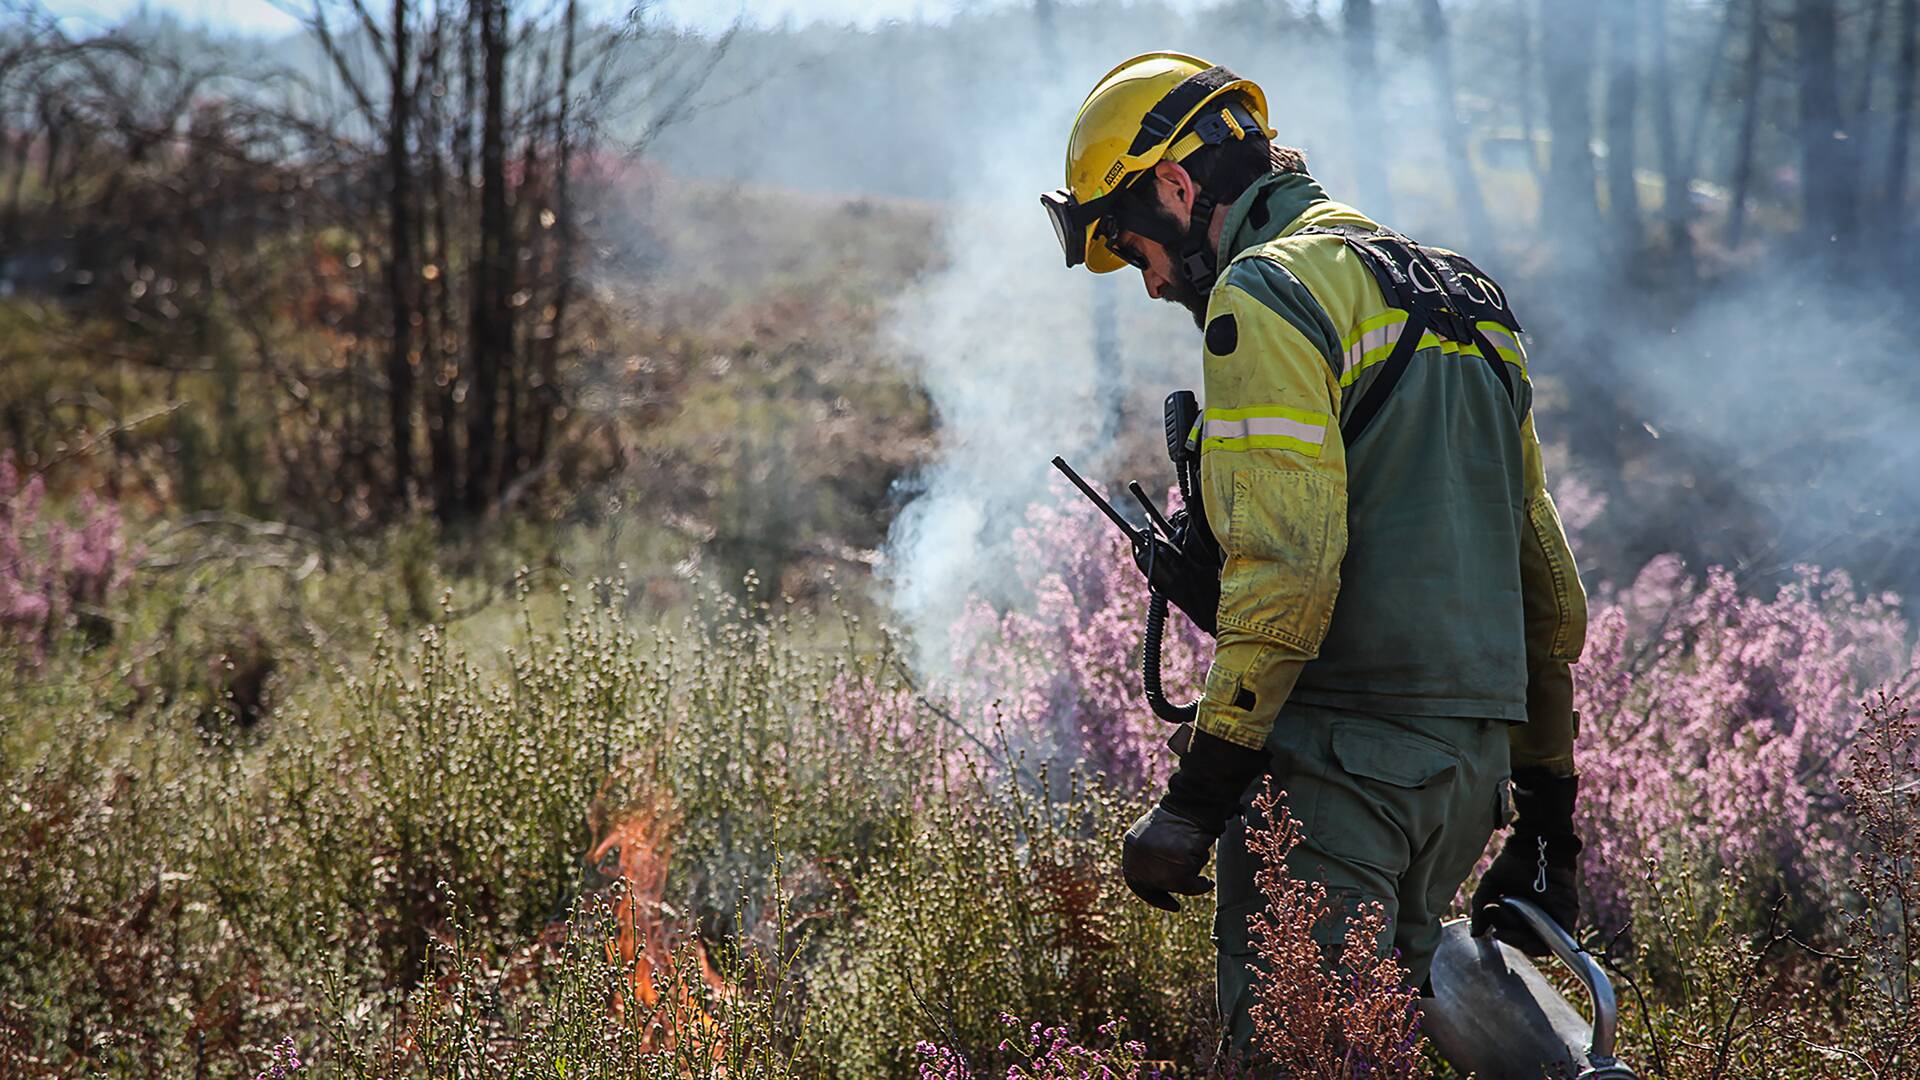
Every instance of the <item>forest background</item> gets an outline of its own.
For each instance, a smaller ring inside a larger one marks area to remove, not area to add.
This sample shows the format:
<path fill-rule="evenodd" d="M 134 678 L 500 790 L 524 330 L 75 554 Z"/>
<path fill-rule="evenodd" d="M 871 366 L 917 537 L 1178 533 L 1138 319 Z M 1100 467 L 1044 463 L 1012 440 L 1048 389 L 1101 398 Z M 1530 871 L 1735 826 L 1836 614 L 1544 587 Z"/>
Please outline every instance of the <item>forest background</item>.
<path fill-rule="evenodd" d="M 1107 487 L 1163 477 L 1159 400 L 1199 377 L 1186 315 L 1143 298 L 1132 281 L 1066 272 L 1037 209 L 1084 91 L 1124 56 L 1171 46 L 1229 65 L 1266 86 L 1282 141 L 1302 146 L 1328 191 L 1424 241 L 1462 248 L 1505 285 L 1530 334 L 1539 428 L 1597 615 L 1582 678 L 1592 936 L 1628 992 L 1626 1047 L 1656 1075 L 1912 1075 L 1917 1049 L 1916 735 L 1898 699 L 1916 672 L 1902 598 L 1920 584 L 1920 375 L 1910 338 L 1920 0 L 1705 0 L 986 4 L 901 21 L 685 23 L 566 0 L 286 4 L 296 31 L 248 37 L 141 12 L 116 25 L 12 0 L 0 12 L 0 1072 L 234 1076 L 295 1067 L 350 1074 L 890 1075 L 1032 1069 L 999 1014 L 1060 1026 L 1127 1070 L 1195 1071 L 1210 1043 L 1204 914 L 1171 920 L 1127 900 L 1115 881 L 1114 840 L 1167 768 L 1130 676 L 1143 600 L 1113 536 L 1048 475 L 1059 452 Z M 1187 636 L 1171 659 L 1188 687 L 1205 651 Z M 1096 1030 L 1122 1014 L 1142 1049 Z"/>

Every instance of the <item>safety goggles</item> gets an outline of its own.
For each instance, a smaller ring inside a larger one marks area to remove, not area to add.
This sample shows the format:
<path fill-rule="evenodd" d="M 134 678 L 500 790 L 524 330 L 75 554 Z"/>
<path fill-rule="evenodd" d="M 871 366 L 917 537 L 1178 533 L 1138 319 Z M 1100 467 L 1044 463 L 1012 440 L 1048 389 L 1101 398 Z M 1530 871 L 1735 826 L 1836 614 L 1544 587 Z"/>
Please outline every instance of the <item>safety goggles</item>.
<path fill-rule="evenodd" d="M 1071 192 L 1064 188 L 1042 194 L 1040 198 L 1049 218 L 1069 269 L 1086 262 L 1088 242 L 1111 208 L 1111 193 L 1086 204 L 1080 203 Z"/>
<path fill-rule="evenodd" d="M 1119 198 L 1127 189 L 1123 187 L 1082 205 L 1066 188 L 1042 194 L 1040 198 L 1051 222 L 1069 269 L 1089 260 L 1089 243 L 1097 242 L 1100 248 L 1120 261 L 1137 268 L 1145 268 L 1145 258 L 1115 241 L 1121 229 L 1116 219 L 1120 204 Z M 1104 269 L 1113 269 L 1111 263 Z"/>

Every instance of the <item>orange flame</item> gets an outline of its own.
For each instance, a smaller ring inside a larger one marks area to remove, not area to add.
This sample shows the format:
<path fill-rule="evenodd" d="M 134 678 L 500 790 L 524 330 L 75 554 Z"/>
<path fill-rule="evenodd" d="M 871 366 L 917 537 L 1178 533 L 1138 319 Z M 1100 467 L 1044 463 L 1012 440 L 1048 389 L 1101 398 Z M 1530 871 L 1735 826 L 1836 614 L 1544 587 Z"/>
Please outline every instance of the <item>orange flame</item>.
<path fill-rule="evenodd" d="M 635 800 L 613 820 L 588 857 L 594 866 L 604 866 L 609 857 L 628 890 L 616 913 L 617 934 L 608 945 L 609 959 L 631 966 L 632 998 L 650 1010 L 660 1005 L 659 981 L 657 972 L 670 971 L 675 959 L 670 942 L 682 938 L 698 964 L 701 981 L 716 993 L 727 988 L 698 939 L 670 922 L 665 897 L 669 865 L 679 820 L 665 792 L 655 785 L 650 796 Z M 712 1031 L 715 1022 L 690 1000 L 691 988 L 680 984 L 675 991 L 674 1012 L 697 1029 Z M 649 1048 L 664 1048 L 672 1033 L 657 1026 L 648 1035 Z M 616 1015 L 624 1015 L 626 1001 L 617 995 L 611 1006 Z"/>

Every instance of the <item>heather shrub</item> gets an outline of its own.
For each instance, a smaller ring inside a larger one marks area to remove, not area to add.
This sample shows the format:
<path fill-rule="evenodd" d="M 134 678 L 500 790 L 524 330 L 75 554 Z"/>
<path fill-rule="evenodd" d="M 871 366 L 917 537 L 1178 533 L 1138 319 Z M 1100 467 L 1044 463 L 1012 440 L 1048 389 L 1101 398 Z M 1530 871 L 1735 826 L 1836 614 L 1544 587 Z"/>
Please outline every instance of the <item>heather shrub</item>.
<path fill-rule="evenodd" d="M 803 1020 L 790 984 L 789 960 L 728 941 L 710 950 L 688 942 L 666 952 L 663 964 L 644 968 L 614 945 L 621 931 L 620 911 L 633 898 L 618 884 L 574 902 L 568 914 L 535 940 L 510 949 L 494 949 L 455 917 L 429 950 L 429 978 L 418 982 L 396 1024 L 356 1023 L 352 1012 L 338 1001 L 332 1035 L 343 1074 L 372 1080 L 404 1077 L 580 1077 L 598 1080 L 776 1080 L 815 1075 L 794 1056 Z"/>
<path fill-rule="evenodd" d="M 1776 894 L 1794 897 L 1790 920 L 1836 905 L 1854 840 L 1839 798 L 1837 766 L 1858 728 L 1858 703 L 1876 688 L 1908 686 L 1917 677 L 1908 626 L 1895 596 L 1860 597 L 1845 575 L 1806 569 L 1770 598 L 1742 595 L 1732 574 L 1717 567 L 1698 580 L 1665 556 L 1650 563 L 1630 586 L 1595 603 L 1586 654 L 1576 673 L 1582 727 L 1577 757 L 1583 776 L 1581 817 L 1591 824 L 1585 877 L 1595 917 L 1614 930 L 1631 922 L 1635 904 L 1655 898 L 1643 886 L 1642 863 L 1687 864 L 1711 879 L 1727 869 L 1755 890 L 1743 920 L 1755 923 Z"/>
<path fill-rule="evenodd" d="M 888 845 L 857 892 L 858 917 L 823 943 L 832 957 L 810 975 L 817 1052 L 852 1075 L 900 1075 L 912 1069 L 915 1044 L 935 1031 L 944 1047 L 980 1068 L 1011 1066 L 1002 1013 L 1047 1017 L 1073 1030 L 1089 1030 L 1117 1013 L 1130 1017 L 1130 1030 L 1161 1053 L 1194 1061 L 1207 1053 L 1194 1021 L 1212 1011 L 1209 906 L 1193 903 L 1172 919 L 1135 901 L 1117 876 L 1117 838 L 1144 807 L 1144 792 L 1118 792 L 1075 771 L 1054 783 L 1049 768 L 1016 755 L 1003 770 L 969 769 L 962 780 L 945 782 L 911 824 Z"/>
<path fill-rule="evenodd" d="M 1010 1032 L 997 1048 L 1015 1059 L 999 1075 L 1008 1080 L 1156 1080 L 1163 1075 L 1157 1063 L 1144 1060 L 1148 1049 L 1142 1041 L 1126 1037 L 1124 1019 L 1109 1021 L 1098 1026 L 1098 1037 L 1087 1045 L 1063 1026 L 1049 1027 L 1038 1021 L 1026 1024 L 1012 1014 L 1002 1014 L 998 1019 Z M 919 1057 L 918 1080 L 975 1080 L 976 1074 L 965 1056 L 951 1048 L 924 1041 L 914 1048 Z"/>
<path fill-rule="evenodd" d="M 46 501 L 44 481 L 38 473 L 24 476 L 9 453 L 0 454 L 0 649 L 19 649 L 30 663 L 38 660 L 56 637 L 77 625 L 94 638 L 103 638 L 111 631 L 105 608 L 111 595 L 123 588 L 131 572 L 128 547 L 118 507 L 88 494 L 81 495 L 69 520 L 53 513 Z"/>
<path fill-rule="evenodd" d="M 311 1068 L 340 1063 L 339 1022 L 422 1046 L 422 988 L 443 987 L 458 969 L 441 945 L 457 936 L 486 980 L 511 976 L 518 1002 L 505 1011 L 459 1008 L 433 1038 L 513 1048 L 539 1030 L 553 1047 L 585 1031 L 585 990 L 559 1015 L 563 965 L 513 963 L 613 880 L 645 879 L 658 928 L 714 957 L 793 965 L 792 1003 L 817 1019 L 766 1044 L 841 1076 L 910 1069 L 914 1041 L 939 1032 L 944 1009 L 996 1044 L 991 1018 L 1009 1004 L 1037 1003 L 1064 1017 L 1142 1016 L 1143 1031 L 1171 1046 L 1207 998 L 1204 913 L 1178 933 L 1118 895 L 1111 841 L 1140 802 L 1088 779 L 1046 783 L 1038 760 L 961 770 L 957 719 L 905 685 L 898 660 L 850 621 L 837 624 L 717 600 L 670 629 L 632 626 L 618 583 L 522 592 L 511 643 L 483 662 L 455 623 L 376 632 L 364 657 L 248 733 L 202 723 L 195 705 L 140 696 L 105 654 L 64 656 L 59 675 L 0 683 L 0 867 L 0 1041 L 11 1074 L 187 1075 L 203 1069 L 250 1076 L 277 1041 L 292 1034 Z M 450 1059 L 411 1056 L 376 1068 L 431 1075 Z M 788 916 L 777 915 L 776 876 L 785 881 Z"/>
<path fill-rule="evenodd" d="M 1920 723 L 1903 700 L 1881 694 L 1866 705 L 1864 726 L 1850 751 L 1842 784 L 1851 817 L 1864 841 L 1854 856 L 1848 888 L 1854 899 L 1847 909 L 1844 941 L 1848 952 L 1857 958 L 1852 973 L 1857 980 L 1847 1024 L 1860 1062 L 1882 1077 L 1920 1072 L 1920 1004 L 1913 991 L 1920 982 Z"/>
<path fill-rule="evenodd" d="M 1321 883 L 1297 879 L 1288 872 L 1286 860 L 1303 838 L 1300 825 L 1286 807 L 1285 794 L 1268 785 L 1256 798 L 1246 843 L 1262 864 L 1255 877 L 1267 906 L 1249 919 L 1249 931 L 1261 965 L 1252 1012 L 1258 1060 L 1278 1066 L 1285 1075 L 1336 1078 L 1367 1077 L 1413 1078 L 1427 1075 L 1418 1030 L 1418 991 L 1406 984 L 1406 969 L 1385 944 L 1393 939 L 1384 908 L 1375 901 L 1348 913 L 1336 909 Z M 1335 918 L 1345 920 L 1338 955 L 1327 955 L 1313 932 Z"/>
<path fill-rule="evenodd" d="M 1793 897 L 1775 888 L 1772 903 L 1754 913 L 1755 883 L 1734 869 L 1702 870 L 1703 857 L 1683 854 L 1641 862 L 1632 934 L 1618 935 L 1600 954 L 1621 987 L 1623 1052 L 1659 1075 L 1871 1077 L 1909 1076 L 1920 1059 L 1920 1020 L 1909 989 L 1920 972 L 1915 900 L 1920 898 L 1920 865 L 1912 858 L 1920 824 L 1920 729 L 1899 699 L 1878 694 L 1863 705 L 1854 738 L 1836 771 L 1845 802 L 1837 811 L 1856 840 L 1850 877 L 1829 887 L 1842 898 L 1837 920 L 1796 929 L 1786 914 Z"/>
<path fill-rule="evenodd" d="M 1163 745 L 1169 729 L 1148 710 L 1141 697 L 1139 656 L 1148 595 L 1124 539 L 1103 516 L 1059 481 L 1055 504 L 1035 503 L 1014 538 L 1014 548 L 1046 555 L 1017 565 L 1021 602 L 1004 611 L 984 599 L 974 598 L 952 636 L 951 685 L 945 687 L 969 721 L 984 731 L 1000 720 L 1014 741 L 1057 755 L 1081 759 L 1121 783 L 1147 789 L 1164 782 L 1171 758 Z M 1182 702 L 1194 698 L 1211 655 L 1211 642 L 1178 611 L 1171 611 L 1162 665 L 1169 699 Z"/>

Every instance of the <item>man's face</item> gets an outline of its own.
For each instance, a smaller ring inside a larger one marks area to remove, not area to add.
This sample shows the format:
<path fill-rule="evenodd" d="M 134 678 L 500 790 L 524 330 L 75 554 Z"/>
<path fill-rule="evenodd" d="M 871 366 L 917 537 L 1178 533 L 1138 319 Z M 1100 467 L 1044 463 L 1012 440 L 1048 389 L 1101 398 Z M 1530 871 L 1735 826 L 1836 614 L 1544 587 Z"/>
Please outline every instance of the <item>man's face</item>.
<path fill-rule="evenodd" d="M 1122 230 L 1108 241 L 1109 248 L 1140 271 L 1145 288 L 1152 298 L 1179 304 L 1190 312 L 1197 329 L 1204 324 L 1207 299 L 1178 268 L 1175 254 L 1160 243 L 1130 231 Z M 1165 226 L 1174 232 L 1184 234 L 1190 220 L 1191 191 L 1187 190 L 1191 182 L 1181 168 L 1163 163 L 1152 175 L 1142 178 L 1139 183 L 1152 185 L 1157 214 Z M 1177 171 L 1177 177 L 1168 176 L 1164 170 Z"/>

